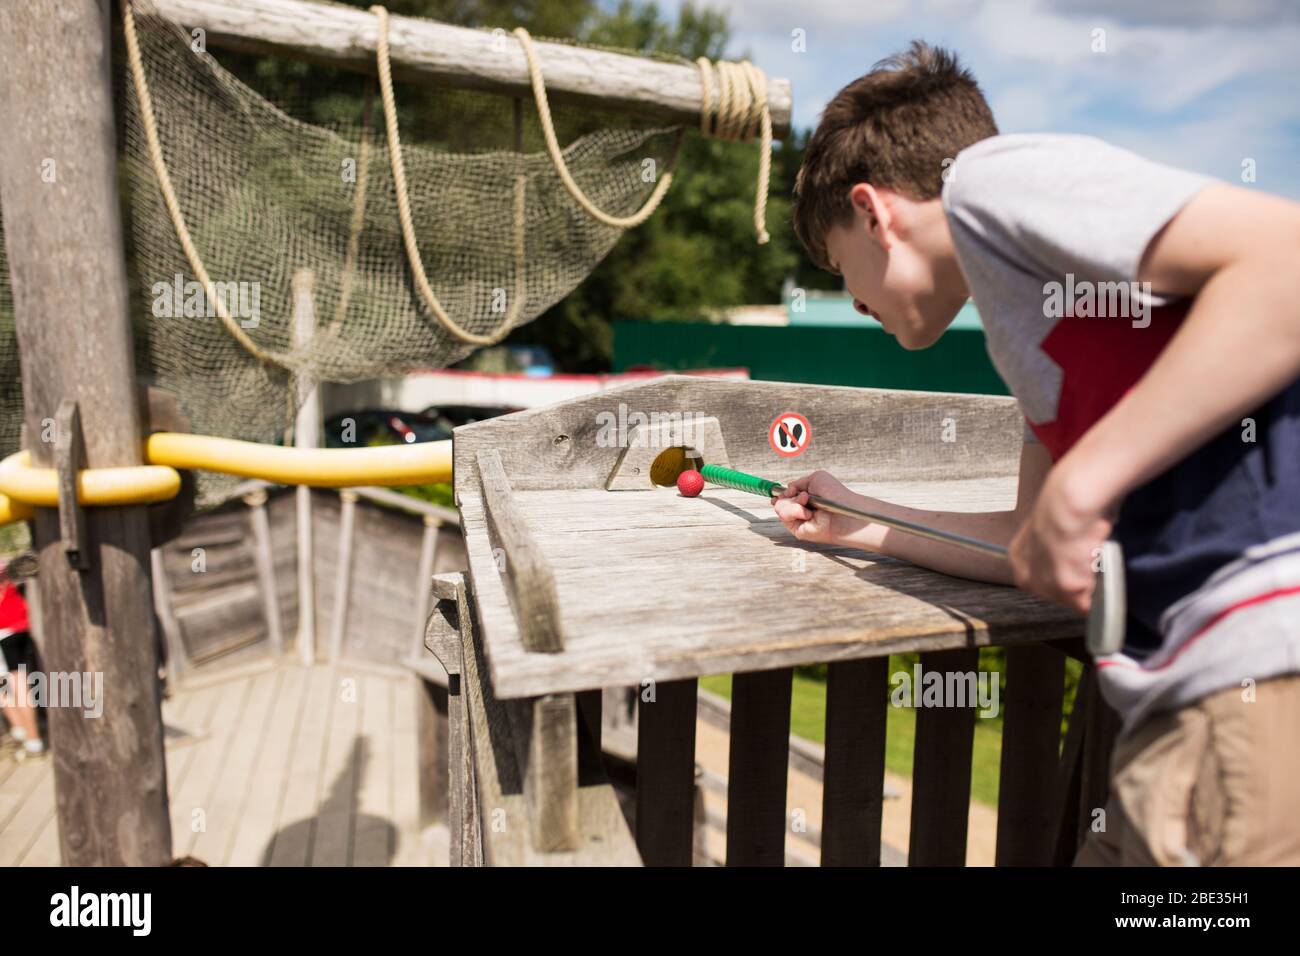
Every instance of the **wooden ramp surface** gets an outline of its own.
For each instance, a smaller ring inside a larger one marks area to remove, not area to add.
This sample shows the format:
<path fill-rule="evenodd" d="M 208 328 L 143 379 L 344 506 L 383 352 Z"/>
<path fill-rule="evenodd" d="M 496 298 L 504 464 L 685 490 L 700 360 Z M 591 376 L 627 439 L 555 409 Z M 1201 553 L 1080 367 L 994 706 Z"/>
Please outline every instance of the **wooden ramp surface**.
<path fill-rule="evenodd" d="M 611 492 L 601 489 L 517 490 L 513 494 L 523 520 L 554 575 L 566 641 L 563 653 L 526 652 L 498 569 L 501 557 L 488 531 L 481 496 L 461 493 L 462 518 L 487 657 L 498 696 L 507 698 L 778 667 L 900 652 L 1079 636 L 1082 618 L 1019 591 L 950 577 L 862 551 L 800 543 L 782 527 L 765 498 L 711 486 L 697 500 L 680 497 L 674 489 Z M 1014 504 L 1014 477 L 851 484 L 852 490 L 905 505 L 953 511 L 1010 510 Z"/>
<path fill-rule="evenodd" d="M 174 856 L 192 855 L 211 865 L 344 866 L 447 865 L 446 827 L 434 827 L 422 839 L 418 819 L 415 677 L 395 669 L 354 662 L 309 667 L 286 660 L 195 677 L 164 703 Z M 56 865 L 60 863 L 51 761 L 0 758 L 0 865 Z"/>

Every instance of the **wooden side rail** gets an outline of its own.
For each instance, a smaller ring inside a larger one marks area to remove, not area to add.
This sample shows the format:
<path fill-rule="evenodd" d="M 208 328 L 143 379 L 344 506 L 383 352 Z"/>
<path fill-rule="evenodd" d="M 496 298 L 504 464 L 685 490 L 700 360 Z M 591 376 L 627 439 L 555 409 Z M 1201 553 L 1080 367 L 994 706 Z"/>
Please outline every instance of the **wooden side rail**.
<path fill-rule="evenodd" d="M 564 639 L 553 573 L 537 546 L 515 500 L 498 450 L 480 451 L 477 458 L 481 491 L 489 530 L 500 553 L 498 567 L 504 578 L 509 599 L 525 647 L 530 651 L 557 652 L 563 649 Z"/>
<path fill-rule="evenodd" d="M 461 573 L 435 575 L 436 612 L 431 616 L 427 646 L 456 678 L 449 681 L 449 747 L 449 823 L 452 833 L 452 863 L 462 865 L 640 865 L 641 859 L 614 792 L 591 754 L 596 753 L 589 729 L 590 710 L 581 713 L 574 696 L 582 696 L 589 708 L 589 695 L 557 694 L 528 699 L 498 700 L 474 625 L 473 602 Z M 451 623 L 453 606 L 458 634 L 454 635 Z"/>

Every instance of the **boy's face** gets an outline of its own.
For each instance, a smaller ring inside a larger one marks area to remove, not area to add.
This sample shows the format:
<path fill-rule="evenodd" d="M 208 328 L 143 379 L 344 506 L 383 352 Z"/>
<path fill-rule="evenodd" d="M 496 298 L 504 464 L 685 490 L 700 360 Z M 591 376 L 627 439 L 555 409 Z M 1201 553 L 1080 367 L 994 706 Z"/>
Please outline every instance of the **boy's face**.
<path fill-rule="evenodd" d="M 872 317 L 907 350 L 923 349 L 933 344 L 951 323 L 968 296 L 957 262 L 940 200 L 918 201 L 891 191 L 861 183 L 853 188 L 853 220 L 831 228 L 825 241 L 830 266 L 841 274 L 859 312 Z"/>

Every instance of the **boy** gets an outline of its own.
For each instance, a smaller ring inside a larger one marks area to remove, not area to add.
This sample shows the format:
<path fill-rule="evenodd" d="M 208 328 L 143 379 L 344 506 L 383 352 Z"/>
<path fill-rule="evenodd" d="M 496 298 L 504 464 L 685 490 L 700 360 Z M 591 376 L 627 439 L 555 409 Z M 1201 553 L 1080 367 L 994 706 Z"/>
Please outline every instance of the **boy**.
<path fill-rule="evenodd" d="M 1017 505 L 1013 511 L 984 514 L 922 512 L 855 495 L 824 471 L 794 481 L 773 507 L 796 538 L 867 548 L 948 573 L 1018 586 L 1084 612 L 1090 603 L 1094 554 L 1108 536 L 1124 546 L 1129 617 L 1122 651 L 1097 660 L 1099 686 L 1125 722 L 1114 756 L 1104 832 L 1090 834 L 1077 864 L 1300 864 L 1300 565 L 1300 205 L 1151 162 L 1090 137 L 1000 134 L 974 78 L 947 52 L 916 43 L 836 94 L 809 142 L 795 188 L 794 227 L 816 263 L 842 276 L 855 304 L 910 350 L 933 345 L 969 296 L 980 310 L 990 355 L 1027 418 Z M 830 495 L 873 510 L 1010 545 L 1010 565 L 934 542 L 806 508 L 806 493 Z"/>

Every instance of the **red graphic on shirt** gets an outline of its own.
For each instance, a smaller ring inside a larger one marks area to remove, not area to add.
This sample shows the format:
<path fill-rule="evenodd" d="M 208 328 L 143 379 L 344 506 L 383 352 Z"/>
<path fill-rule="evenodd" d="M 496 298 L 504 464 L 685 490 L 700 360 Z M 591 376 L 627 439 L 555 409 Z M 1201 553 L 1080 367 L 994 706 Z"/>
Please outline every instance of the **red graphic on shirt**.
<path fill-rule="evenodd" d="M 1028 423 L 1055 461 L 1059 460 L 1090 427 L 1108 412 L 1145 373 L 1178 330 L 1191 304 L 1185 302 L 1150 308 L 1150 325 L 1135 329 L 1130 318 L 1083 317 L 1067 316 L 1057 323 L 1042 344 L 1042 349 L 1063 371 L 1055 421 L 1042 424 Z"/>
<path fill-rule="evenodd" d="M 10 582 L 0 577 L 0 639 L 29 629 L 27 605 L 15 586 Z"/>

